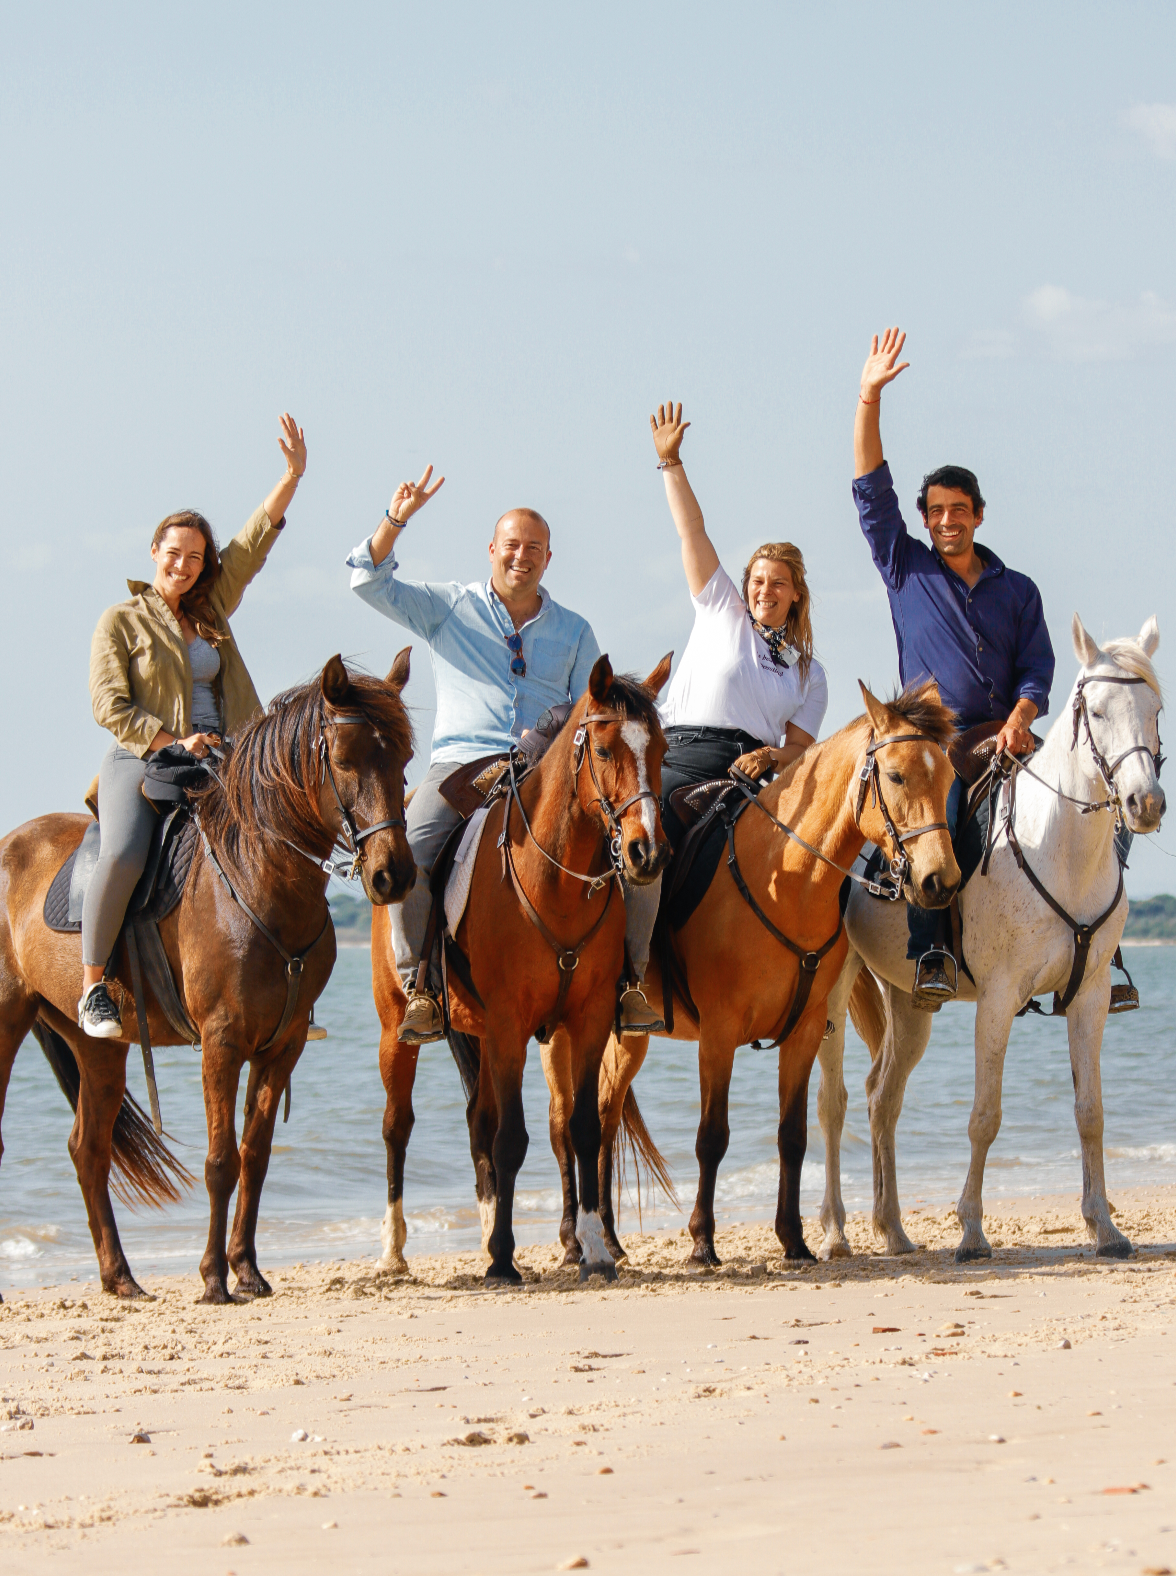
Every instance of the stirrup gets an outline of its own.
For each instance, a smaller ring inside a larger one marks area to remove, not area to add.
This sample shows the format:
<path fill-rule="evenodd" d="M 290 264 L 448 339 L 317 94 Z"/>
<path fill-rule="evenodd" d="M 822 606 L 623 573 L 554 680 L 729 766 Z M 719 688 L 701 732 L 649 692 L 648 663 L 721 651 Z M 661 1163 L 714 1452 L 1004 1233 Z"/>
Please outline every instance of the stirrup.
<path fill-rule="evenodd" d="M 320 1041 L 328 1038 L 328 1030 L 324 1027 L 317 1025 L 315 1018 L 314 1006 L 311 1007 L 308 1031 L 306 1037 L 307 1041 Z"/>
<path fill-rule="evenodd" d="M 444 1022 L 440 1005 L 434 996 L 425 990 L 412 989 L 408 992 L 406 1010 L 400 1026 L 398 1037 L 405 1044 L 423 1044 L 441 1040 L 444 1036 Z M 410 1017 L 417 1011 L 425 1015 L 425 1003 L 431 1011 L 428 1022 L 418 1026 L 409 1024 Z"/>
<path fill-rule="evenodd" d="M 1112 985 L 1108 1013 L 1113 1014 L 1138 1010 L 1140 1006 L 1139 992 L 1133 983 Z"/>
<path fill-rule="evenodd" d="M 912 1006 L 918 1010 L 934 1012 L 939 1010 L 944 1003 L 955 998 L 958 990 L 958 971 L 953 954 L 941 948 L 931 948 L 917 960 L 915 979 L 911 994 Z M 946 978 L 949 961 L 951 965 L 951 979 L 948 988 L 935 988 L 921 982 L 924 966 L 940 968 Z"/>
<path fill-rule="evenodd" d="M 639 984 L 634 983 L 628 985 L 621 995 L 618 1010 L 619 1032 L 621 1036 L 638 1036 L 661 1032 L 665 1027 L 663 1018 L 653 1009 Z M 638 1000 L 637 1011 L 637 1021 L 626 1024 L 624 1020 L 626 1009 L 626 1002 L 635 996 Z"/>

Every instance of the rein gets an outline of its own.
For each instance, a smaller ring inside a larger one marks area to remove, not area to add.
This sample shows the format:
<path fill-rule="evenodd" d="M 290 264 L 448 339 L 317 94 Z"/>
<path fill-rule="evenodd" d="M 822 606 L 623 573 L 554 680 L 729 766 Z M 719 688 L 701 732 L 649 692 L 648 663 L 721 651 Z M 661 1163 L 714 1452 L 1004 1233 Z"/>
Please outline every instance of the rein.
<path fill-rule="evenodd" d="M 881 786 L 876 751 L 901 742 L 936 742 L 918 733 L 887 736 L 880 740 L 871 739 L 860 775 L 854 818 L 860 830 L 860 818 L 870 787 L 896 851 L 890 865 L 890 887 L 869 880 L 835 862 L 776 817 L 759 801 L 756 781 L 732 766 L 730 773 L 745 801 L 727 820 L 728 868 L 739 892 L 763 926 L 799 960 L 798 979 L 787 1016 L 776 1036 L 769 1042 L 751 1041 L 754 1050 L 777 1048 L 788 1038 L 805 1010 L 816 973 L 823 958 L 834 948 L 842 933 L 845 918 L 839 912 L 838 925 L 832 936 L 818 949 L 806 951 L 783 933 L 768 917 L 753 896 L 740 869 L 735 848 L 735 824 L 749 803 L 756 806 L 775 826 L 806 851 L 877 896 L 898 900 L 910 868 L 903 844 L 927 832 L 949 829 L 945 822 L 929 823 L 901 834 L 893 821 Z"/>

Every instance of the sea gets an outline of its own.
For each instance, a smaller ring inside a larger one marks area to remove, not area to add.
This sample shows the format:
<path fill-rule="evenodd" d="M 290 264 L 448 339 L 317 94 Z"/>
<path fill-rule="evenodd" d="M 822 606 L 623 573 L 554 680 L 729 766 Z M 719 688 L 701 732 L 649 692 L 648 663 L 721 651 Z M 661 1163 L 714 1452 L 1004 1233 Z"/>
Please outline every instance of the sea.
<path fill-rule="evenodd" d="M 386 1195 L 377 1019 L 371 995 L 369 950 L 344 947 L 315 1015 L 330 1037 L 308 1044 L 293 1079 L 290 1122 L 278 1126 L 257 1231 L 262 1270 L 297 1262 L 375 1259 Z M 0 1169 L 0 1289 L 93 1281 L 96 1267 L 81 1197 L 66 1146 L 73 1117 L 35 1041 L 30 1037 L 18 1052 L 3 1114 L 3 1160 Z M 1176 1087 L 1172 1059 L 1176 1029 L 1176 947 L 1135 945 L 1123 951 L 1144 1003 L 1140 1011 L 1108 1019 L 1102 1056 L 1108 1189 L 1176 1184 Z M 1014 1023 L 1005 1066 L 1002 1128 L 987 1160 L 986 1198 L 1078 1193 L 1081 1173 L 1064 1021 L 1029 1018 Z M 480 1238 L 460 1081 L 446 1044 L 422 1048 L 414 1093 L 416 1121 L 408 1153 L 404 1195 L 409 1255 L 477 1249 Z M 957 1198 L 968 1169 L 967 1125 L 972 1098 L 974 1008 L 960 1004 L 940 1011 L 928 1051 L 910 1079 L 898 1132 L 899 1182 L 903 1204 L 949 1205 Z M 154 1052 L 164 1124 L 176 1151 L 198 1179 L 183 1201 L 162 1211 L 115 1205 L 124 1248 L 137 1277 L 196 1272 L 209 1223 L 203 1176 L 205 1129 L 198 1054 L 190 1048 L 161 1048 Z M 720 1224 L 773 1219 L 778 1175 L 775 1053 L 745 1049 L 737 1052 L 730 1101 L 731 1143 L 719 1175 L 715 1208 Z M 648 1127 L 668 1161 L 681 1203 L 645 1196 L 639 1224 L 648 1231 L 684 1226 L 698 1182 L 694 1146 L 699 1104 L 696 1047 L 656 1038 L 635 1087 Z M 530 1144 L 516 1194 L 515 1231 L 520 1243 L 555 1240 L 560 1212 L 559 1178 L 548 1140 L 546 1092 L 538 1050 L 532 1045 L 523 1086 Z M 849 1210 L 870 1206 L 871 1166 L 864 1084 L 869 1055 L 850 1027 L 845 1050 L 849 1107 L 843 1151 L 843 1193 Z M 807 1218 L 820 1206 L 824 1153 L 816 1112 L 817 1069 L 810 1088 L 809 1149 L 802 1176 L 802 1207 Z M 141 1058 L 133 1045 L 128 1063 L 130 1091 L 147 1107 Z M 621 1235 L 639 1225 L 635 1198 L 621 1198 Z"/>

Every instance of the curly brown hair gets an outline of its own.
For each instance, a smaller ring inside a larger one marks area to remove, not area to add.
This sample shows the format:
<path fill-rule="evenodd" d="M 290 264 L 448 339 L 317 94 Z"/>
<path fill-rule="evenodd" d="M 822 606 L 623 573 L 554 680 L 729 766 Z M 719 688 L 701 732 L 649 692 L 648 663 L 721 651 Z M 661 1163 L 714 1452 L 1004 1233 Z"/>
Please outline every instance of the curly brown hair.
<path fill-rule="evenodd" d="M 810 614 L 811 599 L 805 573 L 804 559 L 801 550 L 790 542 L 770 542 L 758 547 L 748 561 L 742 576 L 741 595 L 746 604 L 751 573 L 756 561 L 763 560 L 783 563 L 788 566 L 797 596 L 789 611 L 785 621 L 785 632 L 789 643 L 799 654 L 799 671 L 802 682 L 807 680 L 814 654 L 813 635 Z"/>
<path fill-rule="evenodd" d="M 215 648 L 228 637 L 218 628 L 211 602 L 211 593 L 221 573 L 219 547 L 212 527 L 203 515 L 193 510 L 184 510 L 167 516 L 155 530 L 151 545 L 153 550 L 158 548 L 171 528 L 191 528 L 199 531 L 205 541 L 205 554 L 203 567 L 194 585 L 180 599 L 181 613 L 189 618 L 199 636 Z"/>

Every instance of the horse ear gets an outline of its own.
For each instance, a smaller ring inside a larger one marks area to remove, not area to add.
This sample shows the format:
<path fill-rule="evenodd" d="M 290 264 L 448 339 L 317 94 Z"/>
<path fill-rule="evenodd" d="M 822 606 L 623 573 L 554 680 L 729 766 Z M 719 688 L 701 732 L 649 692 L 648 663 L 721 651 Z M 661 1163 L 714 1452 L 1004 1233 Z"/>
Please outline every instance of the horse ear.
<path fill-rule="evenodd" d="M 410 675 L 410 663 L 411 645 L 402 649 L 396 656 L 385 682 L 399 694 L 408 682 Z"/>
<path fill-rule="evenodd" d="M 868 689 L 860 679 L 859 686 L 868 717 L 876 733 L 883 734 L 887 731 L 888 721 L 886 707 Z"/>
<path fill-rule="evenodd" d="M 603 702 L 613 682 L 613 671 L 607 653 L 598 658 L 591 671 L 588 688 L 589 693 L 592 699 L 599 704 Z"/>
<path fill-rule="evenodd" d="M 345 699 L 350 688 L 350 680 L 341 656 L 337 654 L 328 661 L 323 670 L 321 678 L 322 691 L 325 699 L 332 706 L 339 707 Z"/>
<path fill-rule="evenodd" d="M 1097 659 L 1100 653 L 1098 645 L 1085 629 L 1079 615 L 1075 612 L 1072 622 L 1072 638 L 1074 651 L 1083 667 L 1092 665 Z"/>
<path fill-rule="evenodd" d="M 673 655 L 672 651 L 665 655 L 644 682 L 644 687 L 656 698 L 664 687 L 669 677 Z"/>
<path fill-rule="evenodd" d="M 920 694 L 923 699 L 937 706 L 943 706 L 941 693 L 937 681 L 933 678 L 926 681 L 921 688 Z"/>
<path fill-rule="evenodd" d="M 1160 639 L 1157 618 L 1153 615 L 1147 619 L 1142 627 L 1138 638 L 1138 642 L 1146 656 L 1150 659 L 1158 647 Z"/>

